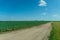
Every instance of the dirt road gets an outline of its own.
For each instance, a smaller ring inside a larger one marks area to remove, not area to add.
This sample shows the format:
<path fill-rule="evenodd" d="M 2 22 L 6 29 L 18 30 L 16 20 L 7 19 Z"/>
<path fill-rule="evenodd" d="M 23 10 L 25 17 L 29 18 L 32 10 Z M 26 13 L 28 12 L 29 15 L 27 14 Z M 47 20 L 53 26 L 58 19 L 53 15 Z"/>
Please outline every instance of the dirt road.
<path fill-rule="evenodd" d="M 50 33 L 51 29 L 51 23 L 49 23 L 35 27 L 27 29 L 15 31 L 9 33 L 1 34 L 0 35 L 0 40 L 48 40 L 48 37 Z"/>

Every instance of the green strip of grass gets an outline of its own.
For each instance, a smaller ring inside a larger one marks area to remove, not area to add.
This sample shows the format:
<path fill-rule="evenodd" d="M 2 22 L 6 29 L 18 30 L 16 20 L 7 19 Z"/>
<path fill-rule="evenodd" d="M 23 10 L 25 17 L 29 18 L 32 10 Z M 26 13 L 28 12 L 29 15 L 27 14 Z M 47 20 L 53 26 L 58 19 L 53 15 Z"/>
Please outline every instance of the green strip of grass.
<path fill-rule="evenodd" d="M 0 33 L 3 32 L 11 31 L 20 29 L 31 28 L 31 27 L 40 25 L 48 22 L 49 21 L 0 21 Z"/>
<path fill-rule="evenodd" d="M 53 22 L 52 25 L 52 29 L 51 33 L 50 38 L 49 40 L 60 40 L 60 22 Z"/>

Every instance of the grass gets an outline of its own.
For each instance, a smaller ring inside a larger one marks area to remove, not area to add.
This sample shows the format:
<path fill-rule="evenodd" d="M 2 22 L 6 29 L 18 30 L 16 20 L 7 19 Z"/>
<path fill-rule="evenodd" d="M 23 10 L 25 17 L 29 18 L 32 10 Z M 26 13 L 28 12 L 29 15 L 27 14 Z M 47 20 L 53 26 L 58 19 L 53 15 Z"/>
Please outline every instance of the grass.
<path fill-rule="evenodd" d="M 11 31 L 20 29 L 31 28 L 31 27 L 40 25 L 48 22 L 49 21 L 0 21 L 0 33 L 3 32 Z"/>
<path fill-rule="evenodd" d="M 49 40 L 60 40 L 60 22 L 53 22 L 52 25 L 52 29 L 51 33 L 50 38 Z"/>

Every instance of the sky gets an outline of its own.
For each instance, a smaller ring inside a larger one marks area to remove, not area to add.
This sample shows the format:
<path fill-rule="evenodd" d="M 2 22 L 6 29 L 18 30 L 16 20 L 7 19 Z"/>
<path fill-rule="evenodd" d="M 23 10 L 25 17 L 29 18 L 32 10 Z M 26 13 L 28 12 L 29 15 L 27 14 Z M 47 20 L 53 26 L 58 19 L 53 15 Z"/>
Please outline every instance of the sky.
<path fill-rule="evenodd" d="M 50 21 L 56 20 L 60 20 L 60 0 L 0 0 L 0 21 L 19 21 L 32 20 L 48 20 L 46 21 L 52 20 Z"/>

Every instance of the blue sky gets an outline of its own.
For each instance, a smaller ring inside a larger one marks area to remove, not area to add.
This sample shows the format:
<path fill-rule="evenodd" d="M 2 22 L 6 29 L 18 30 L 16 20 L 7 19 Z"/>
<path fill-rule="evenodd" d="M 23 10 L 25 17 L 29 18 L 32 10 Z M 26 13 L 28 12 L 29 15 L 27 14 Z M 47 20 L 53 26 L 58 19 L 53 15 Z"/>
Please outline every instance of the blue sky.
<path fill-rule="evenodd" d="M 0 0 L 0 20 L 3 21 L 7 20 L 5 21 L 9 20 L 7 21 L 12 21 L 15 20 L 13 21 L 26 20 L 49 20 L 47 21 L 52 20 L 60 20 L 60 0 Z"/>

